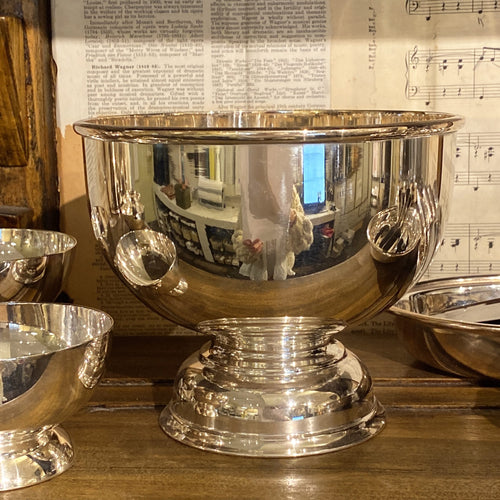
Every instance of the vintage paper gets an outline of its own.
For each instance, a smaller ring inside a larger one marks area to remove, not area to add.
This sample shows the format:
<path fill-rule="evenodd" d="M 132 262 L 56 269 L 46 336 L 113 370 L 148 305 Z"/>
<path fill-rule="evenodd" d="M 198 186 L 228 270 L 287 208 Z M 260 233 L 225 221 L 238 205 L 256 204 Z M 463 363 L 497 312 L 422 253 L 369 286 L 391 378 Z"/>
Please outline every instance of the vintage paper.
<path fill-rule="evenodd" d="M 267 1 L 135 0 L 56 0 L 53 4 L 54 57 L 57 67 L 57 108 L 59 131 L 58 149 L 61 175 L 62 229 L 78 238 L 76 258 L 67 291 L 74 301 L 102 308 L 115 318 L 115 332 L 122 334 L 155 334 L 176 329 L 140 303 L 113 274 L 101 255 L 92 235 L 87 208 L 81 141 L 70 126 L 79 119 L 98 114 L 186 110 L 282 108 L 325 108 L 330 106 L 330 24 L 329 5 L 326 0 L 290 1 L 278 0 Z"/>

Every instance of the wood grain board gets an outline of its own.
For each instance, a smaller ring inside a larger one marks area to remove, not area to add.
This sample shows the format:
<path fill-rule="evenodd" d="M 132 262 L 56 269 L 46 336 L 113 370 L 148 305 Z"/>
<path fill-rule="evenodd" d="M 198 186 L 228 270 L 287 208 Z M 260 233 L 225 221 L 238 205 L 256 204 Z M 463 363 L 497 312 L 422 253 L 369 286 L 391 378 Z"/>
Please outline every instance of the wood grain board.
<path fill-rule="evenodd" d="M 159 413 L 171 395 L 173 379 L 180 363 L 208 339 L 198 336 L 146 337 L 115 337 L 109 357 L 107 373 L 89 404 L 63 424 L 73 439 L 76 455 L 73 467 L 62 475 L 38 486 L 5 494 L 5 498 L 55 499 L 70 498 L 141 499 L 366 499 L 496 499 L 500 497 L 500 385 L 453 377 L 433 370 L 413 361 L 393 334 L 365 334 L 357 332 L 342 335 L 342 342 L 362 358 L 373 376 L 376 394 L 386 408 L 388 424 L 381 434 L 363 444 L 339 452 L 310 457 L 287 459 L 242 458 L 199 451 L 178 443 L 167 437 L 158 425 Z"/>

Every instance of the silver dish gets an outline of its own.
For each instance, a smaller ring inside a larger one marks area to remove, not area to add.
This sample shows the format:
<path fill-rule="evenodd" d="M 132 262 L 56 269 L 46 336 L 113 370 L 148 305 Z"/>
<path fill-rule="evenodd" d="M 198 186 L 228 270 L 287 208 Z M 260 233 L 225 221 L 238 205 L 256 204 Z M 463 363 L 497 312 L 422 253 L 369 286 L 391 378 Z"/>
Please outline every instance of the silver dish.
<path fill-rule="evenodd" d="M 184 363 L 178 374 L 173 398 L 160 417 L 161 427 L 174 439 L 204 450 L 250 456 L 296 456 L 328 452 L 361 442 L 380 432 L 385 422 L 384 411 L 373 394 L 370 376 L 360 361 L 333 337 L 347 325 L 364 321 L 395 302 L 426 268 L 441 238 L 452 185 L 455 131 L 463 124 L 461 118 L 450 114 L 388 111 L 238 111 L 101 117 L 77 122 L 74 129 L 83 136 L 89 201 L 94 232 L 113 270 L 149 307 L 173 321 L 212 336 L 214 340 Z"/>
<path fill-rule="evenodd" d="M 390 309 L 395 316 L 398 334 L 408 351 L 419 360 L 431 366 L 460 376 L 500 380 L 500 276 L 480 276 L 464 278 L 452 278 L 423 282 L 417 285 Z"/>
<path fill-rule="evenodd" d="M 76 244 L 76 239 L 69 235 L 54 231 L 30 229 L 20 229 L 2 228 L 0 232 L 0 301 L 49 302 L 55 300 L 61 291 L 66 279 L 70 267 L 72 251 Z"/>
<path fill-rule="evenodd" d="M 70 437 L 59 424 L 76 412 L 90 397 L 103 371 L 112 319 L 100 311 L 72 305 L 41 303 L 0 303 L 0 490 L 4 491 L 33 485 L 51 478 L 65 471 L 72 463 L 74 452 Z"/>

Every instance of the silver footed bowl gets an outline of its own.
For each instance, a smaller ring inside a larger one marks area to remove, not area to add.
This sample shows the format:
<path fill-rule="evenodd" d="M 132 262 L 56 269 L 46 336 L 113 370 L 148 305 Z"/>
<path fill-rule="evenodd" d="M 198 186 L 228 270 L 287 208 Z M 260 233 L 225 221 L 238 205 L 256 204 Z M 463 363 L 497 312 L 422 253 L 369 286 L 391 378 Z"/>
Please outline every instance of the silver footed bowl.
<path fill-rule="evenodd" d="M 65 471 L 72 463 L 74 452 L 69 435 L 59 424 L 76 412 L 90 397 L 103 371 L 112 321 L 108 315 L 100 311 L 72 305 L 45 303 L 0 303 L 0 492 L 33 485 L 51 478 Z"/>
<path fill-rule="evenodd" d="M 210 334 L 214 340 L 182 366 L 178 374 L 174 396 L 160 418 L 161 427 L 173 438 L 201 449 L 252 456 L 298 456 L 336 450 L 368 439 L 384 426 L 384 413 L 372 392 L 368 370 L 333 337 L 348 324 L 360 323 L 393 304 L 426 268 L 441 238 L 452 185 L 455 132 L 462 124 L 462 118 L 444 113 L 327 110 L 323 111 L 251 111 L 110 116 L 78 121 L 73 128 L 83 136 L 89 201 L 94 232 L 112 268 L 147 306 L 177 323 Z"/>
<path fill-rule="evenodd" d="M 76 239 L 69 235 L 55 231 L 32 229 L 22 229 L 2 228 L 0 232 L 0 301 L 49 302 L 55 300 L 61 291 L 69 271 L 71 261 L 72 251 L 76 244 Z"/>
<path fill-rule="evenodd" d="M 398 335 L 408 351 L 421 361 L 431 366 L 462 377 L 500 380 L 500 276 L 476 276 L 463 278 L 449 278 L 422 282 L 414 287 L 389 310 L 395 315 Z"/>

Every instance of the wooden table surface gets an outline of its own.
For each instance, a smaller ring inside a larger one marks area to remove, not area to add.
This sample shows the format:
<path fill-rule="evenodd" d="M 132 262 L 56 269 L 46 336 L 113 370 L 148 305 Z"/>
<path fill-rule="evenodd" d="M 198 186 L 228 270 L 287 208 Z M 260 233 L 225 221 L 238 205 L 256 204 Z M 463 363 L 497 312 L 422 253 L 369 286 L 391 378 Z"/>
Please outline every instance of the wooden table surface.
<path fill-rule="evenodd" d="M 173 378 L 180 363 L 207 339 L 199 337 L 119 337 L 114 339 L 107 372 L 90 403 L 62 425 L 72 437 L 76 455 L 73 466 L 63 474 L 45 483 L 0 495 L 1 499 L 216 499 L 440 499 L 500 499 L 500 385 L 480 383 L 436 372 L 414 362 L 393 333 L 367 334 L 357 332 L 343 337 L 342 341 L 362 358 L 373 377 L 376 394 L 387 410 L 387 425 L 381 434 L 363 444 L 334 453 L 302 458 L 280 459 L 243 458 L 200 451 L 178 443 L 167 437 L 158 425 L 158 415 L 170 397 Z"/>

